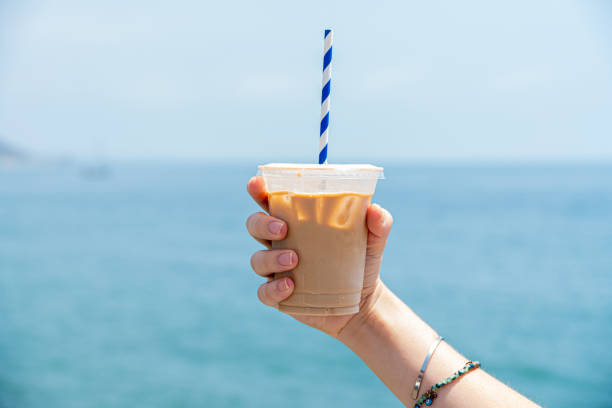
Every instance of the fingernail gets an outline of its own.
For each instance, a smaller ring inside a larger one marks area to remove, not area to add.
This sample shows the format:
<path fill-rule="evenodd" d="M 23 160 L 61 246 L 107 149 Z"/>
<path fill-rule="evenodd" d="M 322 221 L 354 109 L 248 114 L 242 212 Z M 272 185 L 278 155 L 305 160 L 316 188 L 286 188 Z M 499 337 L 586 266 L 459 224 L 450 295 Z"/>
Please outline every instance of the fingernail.
<path fill-rule="evenodd" d="M 285 252 L 280 255 L 279 255 L 277 259 L 279 264 L 285 266 L 290 266 L 292 263 L 293 252 Z"/>
<path fill-rule="evenodd" d="M 283 292 L 289 289 L 289 285 L 287 277 L 282 279 L 278 280 L 276 286 L 277 284 L 277 289 L 281 292 Z"/>
<path fill-rule="evenodd" d="M 274 221 L 272 222 L 270 222 L 268 226 L 269 230 L 272 234 L 278 235 L 280 232 L 283 226 L 282 222 Z"/>

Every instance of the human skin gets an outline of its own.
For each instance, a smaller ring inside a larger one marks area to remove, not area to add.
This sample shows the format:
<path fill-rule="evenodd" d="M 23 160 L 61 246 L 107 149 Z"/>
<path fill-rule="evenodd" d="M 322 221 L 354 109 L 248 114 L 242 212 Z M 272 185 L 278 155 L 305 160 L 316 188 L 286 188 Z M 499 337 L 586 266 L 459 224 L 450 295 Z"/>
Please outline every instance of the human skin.
<path fill-rule="evenodd" d="M 291 315 L 296 320 L 322 331 L 342 342 L 360 357 L 395 395 L 407 406 L 414 406 L 415 402 L 411 397 L 412 389 L 428 349 L 439 335 L 385 286 L 379 276 L 383 253 L 393 222 L 391 214 L 377 204 L 371 204 L 365 214 L 368 233 L 364 279 L 360 310 L 357 314 L 341 316 L 315 316 Z M 268 248 L 255 253 L 251 258 L 251 266 L 257 274 L 268 279 L 258 289 L 258 297 L 262 303 L 277 308 L 280 302 L 292 294 L 294 285 L 289 277 L 272 281 L 273 274 L 293 269 L 299 261 L 296 252 L 289 250 L 271 250 L 271 241 L 283 239 L 287 233 L 287 223 L 262 212 L 250 215 L 246 223 L 248 233 Z M 532 407 L 538 406 L 480 369 L 476 369 L 440 390 L 434 403 L 437 408 Z M 468 360 L 443 340 L 436 350 L 428 366 L 421 387 L 421 394 L 462 367 Z M 268 197 L 262 177 L 254 177 L 247 183 L 247 192 L 268 213 Z"/>

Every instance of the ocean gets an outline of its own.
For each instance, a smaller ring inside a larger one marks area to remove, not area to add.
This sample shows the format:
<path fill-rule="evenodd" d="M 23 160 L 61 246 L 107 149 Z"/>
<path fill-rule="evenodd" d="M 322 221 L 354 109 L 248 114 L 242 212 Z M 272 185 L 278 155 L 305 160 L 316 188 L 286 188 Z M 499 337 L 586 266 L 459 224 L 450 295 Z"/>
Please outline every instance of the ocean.
<path fill-rule="evenodd" d="M 75 166 L 14 168 L 0 171 L 0 407 L 316 407 L 400 407 L 400 403 L 352 352 L 340 343 L 258 302 L 255 291 L 262 280 L 250 270 L 249 256 L 260 247 L 245 231 L 245 219 L 258 209 L 245 192 L 245 184 L 256 171 L 256 163 L 216 166 L 194 163 L 114 163 L 109 178 L 98 180 L 83 178 Z M 453 345 L 496 377 L 546 407 L 612 407 L 612 163 L 591 163 L 501 164 L 387 164 L 374 199 L 393 214 L 395 222 L 384 258 L 381 276 L 387 285 Z"/>

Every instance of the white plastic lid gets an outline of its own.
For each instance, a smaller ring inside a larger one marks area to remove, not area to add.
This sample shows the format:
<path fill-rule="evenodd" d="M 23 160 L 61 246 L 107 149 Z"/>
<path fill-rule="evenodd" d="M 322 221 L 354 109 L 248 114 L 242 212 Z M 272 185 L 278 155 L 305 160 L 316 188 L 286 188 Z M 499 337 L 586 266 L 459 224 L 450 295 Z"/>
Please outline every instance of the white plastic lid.
<path fill-rule="evenodd" d="M 258 174 L 267 177 L 307 177 L 342 179 L 384 179 L 383 168 L 367 164 L 328 164 L 324 165 L 310 164 L 276 163 L 265 164 L 258 166 Z"/>

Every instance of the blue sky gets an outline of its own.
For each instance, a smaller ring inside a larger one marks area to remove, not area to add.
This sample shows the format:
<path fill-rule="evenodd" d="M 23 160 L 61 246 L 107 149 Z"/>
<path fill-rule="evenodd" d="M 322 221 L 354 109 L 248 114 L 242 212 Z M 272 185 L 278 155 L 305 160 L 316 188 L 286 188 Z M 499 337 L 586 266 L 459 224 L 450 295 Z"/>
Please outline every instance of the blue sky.
<path fill-rule="evenodd" d="M 0 137 L 43 155 L 70 155 L 81 157 L 102 154 L 111 158 L 189 158 L 315 161 L 318 144 L 323 28 L 334 28 L 334 44 L 329 155 L 330 161 L 404 159 L 408 160 L 583 159 L 612 158 L 612 6 L 606 1 L 417 2 L 290 2 L 20 1 L 0 5 Z"/>

